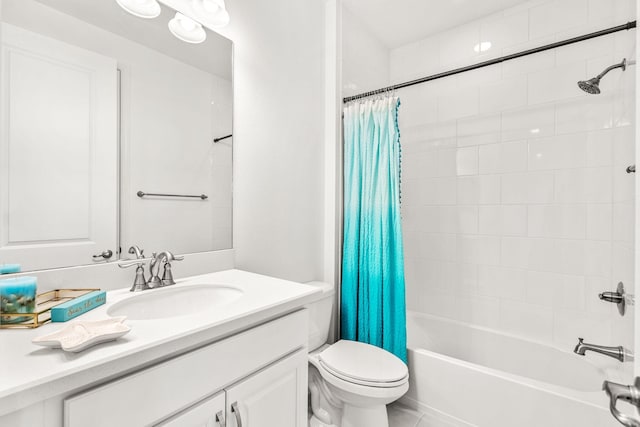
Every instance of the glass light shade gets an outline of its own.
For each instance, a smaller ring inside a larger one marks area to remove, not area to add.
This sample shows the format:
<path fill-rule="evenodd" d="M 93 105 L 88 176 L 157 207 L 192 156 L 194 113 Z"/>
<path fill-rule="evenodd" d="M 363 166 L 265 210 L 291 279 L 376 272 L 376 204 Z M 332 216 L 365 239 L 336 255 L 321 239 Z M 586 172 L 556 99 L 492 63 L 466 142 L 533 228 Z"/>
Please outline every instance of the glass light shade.
<path fill-rule="evenodd" d="M 229 23 L 230 19 L 229 15 L 226 9 L 224 0 L 192 0 L 193 8 L 204 23 L 205 21 L 209 26 L 221 28 L 225 26 Z"/>
<path fill-rule="evenodd" d="M 159 16 L 161 12 L 161 8 L 159 3 L 155 0 L 116 0 L 117 4 L 129 13 L 133 15 L 141 18 L 150 19 L 155 18 Z"/>
<path fill-rule="evenodd" d="M 183 41 L 189 43 L 203 43 L 206 39 L 206 33 L 201 24 L 186 16 L 178 12 L 177 12 L 174 18 L 168 24 L 169 29 L 174 36 Z"/>

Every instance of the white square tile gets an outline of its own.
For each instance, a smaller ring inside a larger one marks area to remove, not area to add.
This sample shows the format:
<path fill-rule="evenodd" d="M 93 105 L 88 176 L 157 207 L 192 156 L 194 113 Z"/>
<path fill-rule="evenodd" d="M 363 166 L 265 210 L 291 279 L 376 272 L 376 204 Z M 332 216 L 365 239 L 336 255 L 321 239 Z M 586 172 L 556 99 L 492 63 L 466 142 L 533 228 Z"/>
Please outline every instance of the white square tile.
<path fill-rule="evenodd" d="M 487 114 L 499 112 L 527 105 L 527 77 L 523 75 L 505 78 L 498 82 L 481 86 L 479 95 L 480 105 L 480 114 Z"/>
<path fill-rule="evenodd" d="M 457 169 L 457 156 L 456 149 L 445 149 L 437 151 L 437 176 L 445 177 L 446 176 L 452 176 L 456 175 Z"/>
<path fill-rule="evenodd" d="M 526 297 L 526 270 L 495 266 L 480 265 L 478 268 L 478 291 L 481 295 L 493 297 L 498 297 L 502 300 L 507 299 L 519 300 L 524 301 Z"/>
<path fill-rule="evenodd" d="M 457 242 L 458 261 L 462 263 L 466 263 L 490 265 L 498 265 L 500 261 L 500 241 L 499 237 L 467 235 L 459 235 Z"/>
<path fill-rule="evenodd" d="M 457 175 L 461 176 L 464 175 L 474 175 L 478 173 L 478 147 L 468 147 L 466 148 L 461 148 L 457 149 L 457 156 L 456 161 Z"/>
<path fill-rule="evenodd" d="M 479 233 L 489 235 L 500 235 L 502 231 L 502 227 L 501 206 L 497 205 L 487 205 L 485 206 L 480 206 L 478 211 L 479 215 Z"/>
<path fill-rule="evenodd" d="M 571 134 L 533 140 L 529 142 L 529 170 L 540 170 L 567 169 L 585 167 L 587 162 L 587 152 L 586 135 L 582 134 Z"/>
<path fill-rule="evenodd" d="M 492 43 L 491 50 L 487 53 L 497 52 L 509 46 L 527 41 L 529 36 L 529 25 L 528 12 L 525 10 L 519 12 L 507 15 L 501 14 L 492 17 L 482 22 L 480 32 L 480 37 L 481 41 L 488 41 Z"/>
<path fill-rule="evenodd" d="M 514 301 L 501 301 L 500 308 L 500 328 L 508 332 L 516 334 L 523 337 L 536 340 L 549 342 L 552 338 L 553 334 L 553 311 L 551 308 Z"/>
<path fill-rule="evenodd" d="M 610 240 L 612 236 L 612 229 L 613 213 L 611 204 L 605 203 L 600 204 L 588 204 L 587 209 L 587 231 L 586 238 L 592 240 Z"/>
<path fill-rule="evenodd" d="M 457 210 L 458 226 L 458 232 L 462 234 L 478 234 L 478 206 L 458 206 Z"/>
<path fill-rule="evenodd" d="M 531 249 L 532 239 L 516 237 L 501 237 L 501 265 L 508 267 L 524 269 L 528 268 L 530 264 Z"/>
<path fill-rule="evenodd" d="M 562 205 L 530 205 L 528 208 L 528 236 L 533 237 L 563 238 L 574 239 L 584 239 L 586 234 L 587 212 L 585 205 L 573 205 L 566 204 Z"/>
<path fill-rule="evenodd" d="M 546 105 L 542 106 L 530 107 L 510 112 L 503 113 L 502 118 L 502 141 L 524 140 L 530 138 L 536 138 L 555 135 L 555 109 L 554 105 Z"/>
<path fill-rule="evenodd" d="M 557 101 L 568 100 L 574 98 L 587 96 L 577 86 L 576 82 L 587 78 L 586 66 L 586 62 L 576 62 L 556 67 L 553 69 L 540 71 L 533 73 L 528 76 L 528 101 L 529 105 L 533 105 Z"/>
<path fill-rule="evenodd" d="M 461 321 L 484 327 L 495 328 L 499 327 L 499 312 L 500 300 L 496 298 L 481 296 L 461 296 L 456 299 L 458 307 L 456 318 Z"/>
<path fill-rule="evenodd" d="M 533 172 L 527 173 L 505 174 L 501 176 L 502 194 L 502 203 L 507 204 L 517 204 L 530 203 L 534 204 L 545 203 L 551 203 L 554 199 L 555 178 L 553 172 Z"/>
<path fill-rule="evenodd" d="M 438 120 L 441 121 L 454 120 L 460 118 L 477 115 L 479 110 L 479 90 L 476 88 L 473 89 L 459 90 L 438 96 Z"/>

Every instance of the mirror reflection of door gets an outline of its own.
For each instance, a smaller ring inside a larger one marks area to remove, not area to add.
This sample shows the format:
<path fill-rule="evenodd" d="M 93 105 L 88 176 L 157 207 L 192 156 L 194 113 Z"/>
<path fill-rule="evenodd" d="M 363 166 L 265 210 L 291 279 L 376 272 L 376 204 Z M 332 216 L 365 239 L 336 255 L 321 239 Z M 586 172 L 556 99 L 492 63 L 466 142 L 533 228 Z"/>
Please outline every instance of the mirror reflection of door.
<path fill-rule="evenodd" d="M 117 216 L 117 65 L 115 60 L 2 22 L 2 38 L 0 126 L 0 156 L 2 160 L 0 184 L 0 262 L 20 263 L 25 271 L 61 266 L 93 263 L 93 256 L 109 250 L 116 253 L 117 225 L 113 219 Z"/>

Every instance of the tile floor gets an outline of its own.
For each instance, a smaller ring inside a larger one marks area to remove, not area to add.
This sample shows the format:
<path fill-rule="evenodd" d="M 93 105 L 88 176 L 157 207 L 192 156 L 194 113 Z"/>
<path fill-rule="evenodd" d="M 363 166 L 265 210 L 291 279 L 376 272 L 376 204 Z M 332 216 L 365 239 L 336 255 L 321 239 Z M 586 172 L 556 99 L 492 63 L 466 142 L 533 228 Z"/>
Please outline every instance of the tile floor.
<path fill-rule="evenodd" d="M 431 415 L 417 411 L 399 403 L 394 403 L 388 407 L 389 427 L 458 427 L 467 426 L 472 427 L 471 425 L 466 423 L 454 424 L 449 421 L 445 421 L 437 419 Z"/>

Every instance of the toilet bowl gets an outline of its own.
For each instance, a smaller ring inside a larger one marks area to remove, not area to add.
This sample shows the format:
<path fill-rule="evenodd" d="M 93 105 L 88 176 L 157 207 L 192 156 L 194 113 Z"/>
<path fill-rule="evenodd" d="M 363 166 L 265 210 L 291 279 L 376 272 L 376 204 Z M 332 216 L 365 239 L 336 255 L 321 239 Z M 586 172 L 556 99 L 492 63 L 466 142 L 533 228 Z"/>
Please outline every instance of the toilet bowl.
<path fill-rule="evenodd" d="M 408 391 L 408 368 L 399 358 L 383 349 L 367 344 L 353 341 L 341 340 L 332 345 L 326 344 L 329 329 L 333 296 L 332 286 L 323 283 L 313 282 L 309 284 L 323 288 L 323 299 L 307 307 L 310 311 L 309 352 L 309 387 L 311 403 L 310 427 L 389 427 L 386 405 L 398 399 Z"/>

